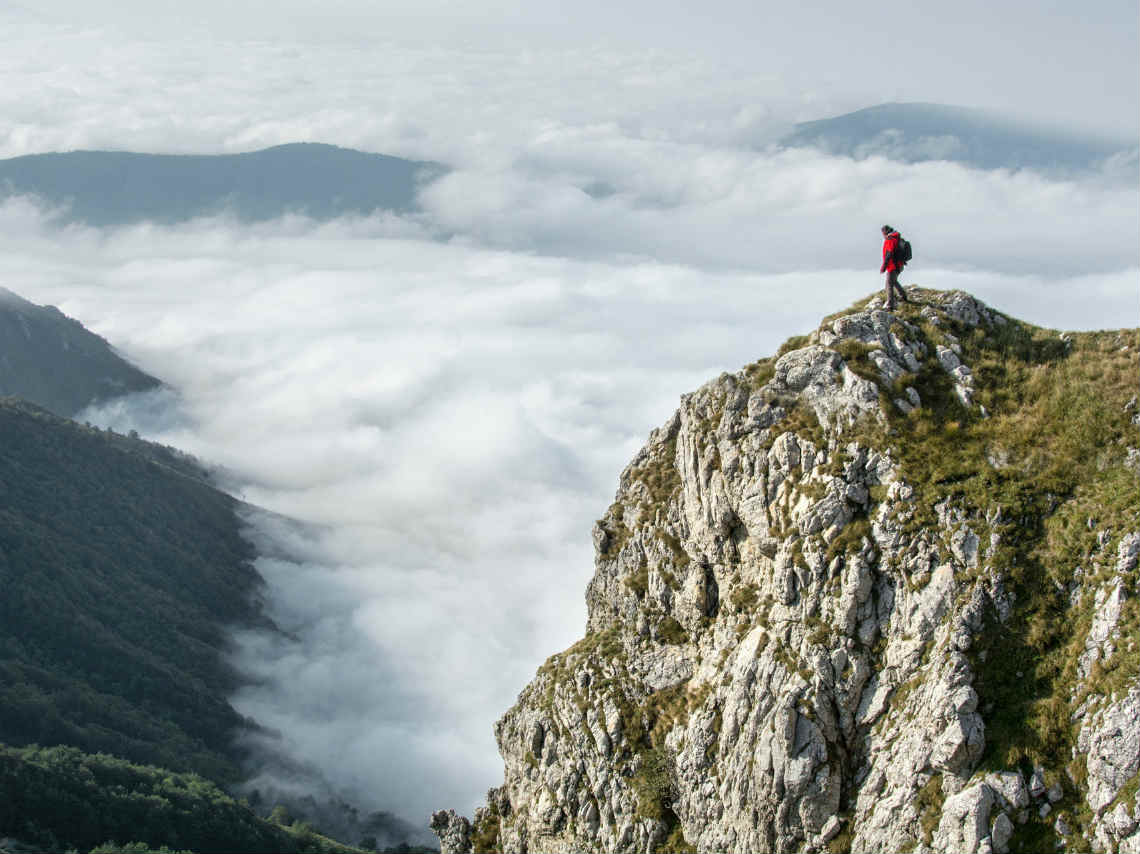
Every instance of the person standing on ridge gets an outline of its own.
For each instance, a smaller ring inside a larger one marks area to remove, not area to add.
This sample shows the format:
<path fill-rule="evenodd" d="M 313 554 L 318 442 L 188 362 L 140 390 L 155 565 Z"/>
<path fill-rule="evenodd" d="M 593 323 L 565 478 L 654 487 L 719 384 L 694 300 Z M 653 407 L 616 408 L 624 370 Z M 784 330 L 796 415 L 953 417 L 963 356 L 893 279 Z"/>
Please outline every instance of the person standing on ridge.
<path fill-rule="evenodd" d="M 906 263 L 899 256 L 900 233 L 888 225 L 883 225 L 881 230 L 884 237 L 883 252 L 883 258 L 880 273 L 886 273 L 886 307 L 888 311 L 895 309 L 895 289 L 903 302 L 909 302 L 908 297 L 898 281 L 898 275 Z"/>

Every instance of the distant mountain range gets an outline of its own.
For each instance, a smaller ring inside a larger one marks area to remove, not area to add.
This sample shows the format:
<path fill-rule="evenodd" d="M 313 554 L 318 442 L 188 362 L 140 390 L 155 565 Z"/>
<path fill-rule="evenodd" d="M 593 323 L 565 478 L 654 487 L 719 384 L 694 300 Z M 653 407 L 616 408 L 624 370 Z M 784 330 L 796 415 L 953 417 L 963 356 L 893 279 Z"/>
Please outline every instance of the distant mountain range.
<path fill-rule="evenodd" d="M 30 195 L 50 207 L 57 222 L 113 227 L 146 221 L 170 225 L 199 217 L 226 214 L 245 222 L 270 220 L 294 212 L 322 222 L 346 215 L 366 215 L 381 211 L 404 213 L 418 210 L 419 189 L 447 173 L 448 167 L 436 162 L 412 160 L 317 143 L 292 143 L 241 154 L 178 155 L 104 151 L 81 151 L 35 154 L 0 160 L 0 199 Z M 1036 126 L 978 109 L 926 103 L 887 103 L 830 118 L 800 123 L 776 142 L 782 148 L 807 147 L 858 159 L 878 155 L 906 163 L 947 160 L 982 169 L 1030 169 L 1069 176 L 1105 167 L 1122 178 L 1140 177 L 1140 158 L 1135 140 L 1105 138 L 1082 130 L 1060 130 Z M 594 182 L 586 192 L 602 198 L 611 192 L 604 182 Z"/>
<path fill-rule="evenodd" d="M 4 288 L 0 288 L 0 396 L 16 396 L 36 404 L 60 416 L 71 417 L 86 407 L 131 392 L 148 390 L 161 386 L 160 381 L 140 370 L 119 356 L 107 342 L 52 306 L 38 306 Z"/>
<path fill-rule="evenodd" d="M 114 226 L 149 220 L 169 224 L 209 215 L 228 213 L 244 221 L 263 221 L 294 212 L 322 221 L 348 214 L 369 214 L 379 210 L 404 212 L 415 209 L 417 188 L 445 173 L 446 168 L 437 163 L 404 159 L 317 143 L 291 143 L 248 153 L 217 155 L 174 155 L 103 151 L 83 151 L 37 154 L 0 160 L 0 198 L 30 194 L 59 209 L 59 220 L 99 226 Z"/>
<path fill-rule="evenodd" d="M 983 169 L 1007 168 L 1069 173 L 1097 168 L 1113 157 L 1123 160 L 1122 167 L 1136 170 L 1136 141 L 1108 139 L 1089 133 L 1057 130 L 1035 126 L 976 109 L 927 103 L 888 103 L 827 119 L 801 123 L 779 141 L 783 147 L 812 147 L 831 154 L 861 159 L 874 155 L 909 163 L 944 159 Z"/>

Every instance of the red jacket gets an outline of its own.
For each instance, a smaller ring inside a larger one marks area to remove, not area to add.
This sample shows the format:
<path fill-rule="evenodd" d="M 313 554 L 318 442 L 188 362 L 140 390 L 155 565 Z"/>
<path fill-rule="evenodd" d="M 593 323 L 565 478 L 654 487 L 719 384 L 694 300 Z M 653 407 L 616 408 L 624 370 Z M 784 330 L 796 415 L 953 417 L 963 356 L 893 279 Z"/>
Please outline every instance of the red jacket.
<path fill-rule="evenodd" d="M 895 260 L 894 254 L 899 242 L 900 237 L 900 233 L 896 231 L 888 234 L 884 241 L 883 248 L 883 261 L 880 272 L 896 271 L 900 271 L 904 265 L 903 263 Z"/>

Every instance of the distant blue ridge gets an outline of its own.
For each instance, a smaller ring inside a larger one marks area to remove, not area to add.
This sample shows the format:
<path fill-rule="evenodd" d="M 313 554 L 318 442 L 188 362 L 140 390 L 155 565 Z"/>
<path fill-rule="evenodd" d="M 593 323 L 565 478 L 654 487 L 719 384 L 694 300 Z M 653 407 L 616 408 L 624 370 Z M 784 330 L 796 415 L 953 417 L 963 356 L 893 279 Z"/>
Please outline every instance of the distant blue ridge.
<path fill-rule="evenodd" d="M 419 189 L 450 171 L 441 163 L 405 159 L 318 143 L 293 143 L 241 154 L 177 155 L 98 151 L 35 154 L 0 160 L 0 199 L 17 195 L 35 196 L 57 211 L 57 222 L 112 226 L 148 221 L 169 225 L 204 216 L 227 214 L 247 222 L 266 221 L 294 212 L 322 222 L 346 215 L 367 215 L 380 211 L 415 213 Z M 785 148 L 805 147 L 858 160 L 877 155 L 905 163 L 946 160 L 981 169 L 1029 169 L 1055 176 L 1077 176 L 1102 169 L 1111 158 L 1108 175 L 1132 182 L 1140 178 L 1140 153 L 1134 140 L 1109 140 L 1094 133 L 1037 127 L 982 110 L 926 103 L 894 103 L 875 106 L 836 117 L 800 123 L 777 144 Z M 614 192 L 611 186 L 598 180 L 585 188 L 591 196 L 603 199 Z"/>
<path fill-rule="evenodd" d="M 441 163 L 415 161 L 317 143 L 293 143 L 242 154 L 202 155 L 173 155 L 102 151 L 82 151 L 28 155 L 0 161 L 0 198 L 30 194 L 62 209 L 59 219 L 97 226 L 123 225 L 147 220 L 167 224 L 225 212 L 245 221 L 265 221 L 289 213 L 303 214 L 319 221 L 350 214 L 366 215 L 378 211 L 407 212 L 416 210 L 416 191 L 448 170 Z"/>
<path fill-rule="evenodd" d="M 982 169 L 1030 169 L 1047 173 L 1078 173 L 1100 168 L 1108 158 L 1121 154 L 1121 169 L 1136 171 L 1136 142 L 1107 139 L 1096 134 L 1039 127 L 979 109 L 924 103 L 887 103 L 831 118 L 801 123 L 779 141 L 786 148 L 807 147 L 830 154 L 861 159 L 876 155 L 907 163 L 946 160 Z"/>

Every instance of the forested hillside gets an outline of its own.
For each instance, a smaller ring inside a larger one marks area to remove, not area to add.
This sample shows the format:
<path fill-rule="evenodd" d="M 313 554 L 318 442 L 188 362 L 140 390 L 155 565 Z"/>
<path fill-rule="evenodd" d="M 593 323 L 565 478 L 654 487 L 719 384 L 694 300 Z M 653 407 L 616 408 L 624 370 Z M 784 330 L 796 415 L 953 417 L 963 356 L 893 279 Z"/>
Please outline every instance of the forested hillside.
<path fill-rule="evenodd" d="M 294 835 L 284 828 L 258 818 L 249 808 L 233 800 L 215 785 L 197 775 L 132 764 L 106 755 L 88 755 L 69 747 L 14 749 L 0 747 L 0 836 L 16 837 L 23 845 L 40 846 L 42 850 L 91 849 L 109 842 L 125 844 L 140 840 L 158 846 L 157 840 L 175 850 L 209 851 L 294 852 L 316 841 L 312 833 Z"/>
<path fill-rule="evenodd" d="M 241 538 L 234 499 L 192 476 L 193 466 L 174 451 L 74 424 L 15 399 L 0 399 L 0 616 L 0 741 L 14 746 L 63 744 L 181 771 L 194 771 L 220 782 L 238 779 L 240 758 L 233 749 L 235 732 L 248 725 L 226 701 L 238 678 L 224 660 L 225 626 L 259 623 L 257 596 L 260 580 L 252 565 L 252 547 Z"/>
<path fill-rule="evenodd" d="M 161 383 L 119 356 L 105 339 L 91 332 L 53 306 L 36 305 L 0 286 L 0 395 L 18 396 L 63 416 L 73 416 L 86 407 L 127 393 L 158 388 Z"/>

